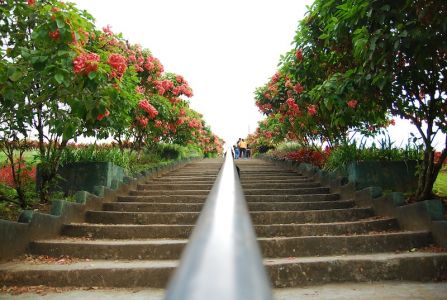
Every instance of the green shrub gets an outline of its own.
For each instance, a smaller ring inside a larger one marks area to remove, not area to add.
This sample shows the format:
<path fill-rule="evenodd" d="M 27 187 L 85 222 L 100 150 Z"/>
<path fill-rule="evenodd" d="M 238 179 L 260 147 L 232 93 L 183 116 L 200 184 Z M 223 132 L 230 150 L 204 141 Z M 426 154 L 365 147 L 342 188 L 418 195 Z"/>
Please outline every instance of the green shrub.
<path fill-rule="evenodd" d="M 335 171 L 346 175 L 346 168 L 351 162 L 362 161 L 392 161 L 421 160 L 423 154 L 422 150 L 415 146 L 409 144 L 404 148 L 396 147 L 389 139 L 384 139 L 378 142 L 378 144 L 374 143 L 370 146 L 368 146 L 364 143 L 360 143 L 358 144 L 355 142 L 338 146 L 331 150 L 331 152 L 323 168 L 328 171 Z"/>

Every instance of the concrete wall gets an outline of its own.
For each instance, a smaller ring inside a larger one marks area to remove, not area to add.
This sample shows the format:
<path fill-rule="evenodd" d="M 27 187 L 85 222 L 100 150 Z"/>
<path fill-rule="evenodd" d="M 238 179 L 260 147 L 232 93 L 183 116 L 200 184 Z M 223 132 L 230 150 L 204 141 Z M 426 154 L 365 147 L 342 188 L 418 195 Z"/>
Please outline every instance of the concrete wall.
<path fill-rule="evenodd" d="M 143 172 L 134 178 L 124 177 L 122 182 L 116 181 L 110 185 L 116 189 L 111 189 L 104 186 L 95 186 L 94 191 L 95 194 L 84 191 L 79 191 L 76 195 L 76 203 L 62 200 L 54 200 L 52 203 L 52 210 L 51 214 L 47 214 L 31 211 L 24 211 L 19 218 L 19 222 L 0 220 L 0 261 L 7 260 L 26 253 L 30 242 L 34 240 L 54 238 L 60 235 L 61 230 L 64 224 L 75 222 L 83 222 L 86 210 L 101 210 L 103 203 L 116 201 L 118 196 L 127 194 L 129 190 L 135 189 L 138 183 L 142 183 L 148 179 L 160 176 L 183 166 L 192 160 L 183 160 L 177 162 L 169 163 L 159 167 L 155 167 Z"/>
<path fill-rule="evenodd" d="M 318 181 L 324 186 L 330 187 L 332 193 L 339 193 L 342 199 L 354 199 L 357 207 L 372 207 L 376 215 L 380 216 L 396 218 L 402 230 L 426 231 L 430 231 L 435 242 L 440 246 L 447 247 L 447 222 L 444 216 L 444 208 L 440 200 L 435 199 L 418 202 L 410 204 L 405 204 L 405 198 L 403 193 L 397 192 L 392 192 L 384 195 L 381 187 L 377 186 L 372 186 L 360 189 L 356 183 L 334 174 L 323 171 L 312 165 L 303 163 L 299 163 L 287 160 L 278 160 L 265 157 L 261 158 L 291 170 L 297 171 Z"/>

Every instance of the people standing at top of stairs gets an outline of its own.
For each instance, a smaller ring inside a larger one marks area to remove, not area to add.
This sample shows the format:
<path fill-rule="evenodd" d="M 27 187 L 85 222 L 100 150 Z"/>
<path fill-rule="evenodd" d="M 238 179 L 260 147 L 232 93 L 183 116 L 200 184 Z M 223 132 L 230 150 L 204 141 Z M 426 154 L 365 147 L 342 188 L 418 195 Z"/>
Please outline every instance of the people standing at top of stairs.
<path fill-rule="evenodd" d="M 233 154 L 234 159 L 238 159 L 239 157 L 240 152 L 239 151 L 239 147 L 237 145 L 233 145 L 233 150 L 234 156 Z"/>
<path fill-rule="evenodd" d="M 240 157 L 243 158 L 247 158 L 247 154 L 246 152 L 247 148 L 247 144 L 244 139 L 240 139 L 239 143 L 240 153 Z"/>

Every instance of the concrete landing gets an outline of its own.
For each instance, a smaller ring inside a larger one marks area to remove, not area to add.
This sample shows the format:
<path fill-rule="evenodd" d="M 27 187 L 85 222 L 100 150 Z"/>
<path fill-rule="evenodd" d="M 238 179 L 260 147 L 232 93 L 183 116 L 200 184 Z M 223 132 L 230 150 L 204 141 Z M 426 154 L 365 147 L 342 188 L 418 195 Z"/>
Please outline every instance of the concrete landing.
<path fill-rule="evenodd" d="M 294 299 L 307 300 L 325 299 L 330 300 L 374 300 L 378 299 L 385 300 L 445 300 L 447 293 L 447 283 L 423 283 L 401 282 L 382 282 L 370 284 L 366 283 L 342 284 L 333 284 L 300 288 L 274 289 L 274 300 L 290 300 Z M 104 299 L 125 300 L 133 299 L 138 300 L 162 300 L 164 295 L 164 290 L 160 289 L 106 289 L 104 290 L 68 290 L 62 292 L 50 291 L 45 294 L 30 293 L 15 295 L 0 293 L 0 300 L 12 299 L 23 300 L 39 299 L 44 300 L 91 299 L 100 300 Z"/>

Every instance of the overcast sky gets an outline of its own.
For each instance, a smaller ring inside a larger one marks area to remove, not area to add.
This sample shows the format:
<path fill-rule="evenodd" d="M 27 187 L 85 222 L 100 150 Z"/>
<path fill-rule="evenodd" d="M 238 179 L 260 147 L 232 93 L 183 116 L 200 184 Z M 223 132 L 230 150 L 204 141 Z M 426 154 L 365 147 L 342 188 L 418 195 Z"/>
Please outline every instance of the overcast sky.
<path fill-rule="evenodd" d="M 214 132 L 231 144 L 239 137 L 243 137 L 256 129 L 257 123 L 262 117 L 254 103 L 254 88 L 265 84 L 276 71 L 280 56 L 292 48 L 291 44 L 298 22 L 307 11 L 306 5 L 310 5 L 313 0 L 169 0 L 72 0 L 80 8 L 88 11 L 96 18 L 98 29 L 110 24 L 115 33 L 121 32 L 131 43 L 137 43 L 151 50 L 154 56 L 158 57 L 165 66 L 165 70 L 183 75 L 193 89 L 194 95 L 190 101 L 191 107 L 201 113 Z M 390 127 L 389 131 L 397 146 L 407 141 L 412 125 L 398 120 L 397 126 Z M 440 135 L 437 140 L 437 148 L 443 147 L 443 140 Z"/>

